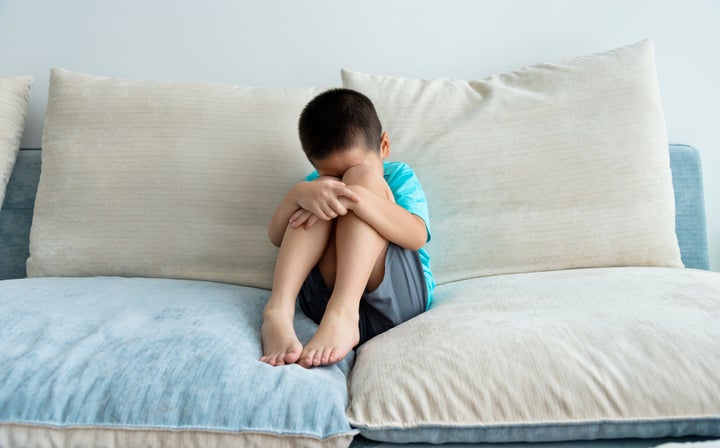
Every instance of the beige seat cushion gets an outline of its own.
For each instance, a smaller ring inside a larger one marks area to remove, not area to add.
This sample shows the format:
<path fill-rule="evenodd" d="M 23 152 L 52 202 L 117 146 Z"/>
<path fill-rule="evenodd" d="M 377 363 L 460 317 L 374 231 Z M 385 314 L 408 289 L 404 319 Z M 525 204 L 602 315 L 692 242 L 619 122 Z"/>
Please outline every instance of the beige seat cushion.
<path fill-rule="evenodd" d="M 682 436 L 689 434 L 720 436 L 720 273 L 689 269 L 624 267 L 557 271 L 493 276 L 438 286 L 435 308 L 367 342 L 359 349 L 350 381 L 349 420 L 368 438 L 400 442 L 481 442 L 548 441 L 601 438 Z"/>

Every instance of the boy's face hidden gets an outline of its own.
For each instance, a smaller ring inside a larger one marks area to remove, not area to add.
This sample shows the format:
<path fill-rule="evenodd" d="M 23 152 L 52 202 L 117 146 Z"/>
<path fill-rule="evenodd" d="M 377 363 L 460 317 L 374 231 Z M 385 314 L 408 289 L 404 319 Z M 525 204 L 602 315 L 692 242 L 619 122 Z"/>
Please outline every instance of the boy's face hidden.
<path fill-rule="evenodd" d="M 319 176 L 329 176 L 338 178 L 342 178 L 345 172 L 352 167 L 359 165 L 365 165 L 370 166 L 379 171 L 382 176 L 383 170 L 383 161 L 390 155 L 390 145 L 387 132 L 384 132 L 381 137 L 380 152 L 368 148 L 363 144 L 353 146 L 344 150 L 334 152 L 322 160 L 312 159 L 311 162 L 318 172 Z"/>

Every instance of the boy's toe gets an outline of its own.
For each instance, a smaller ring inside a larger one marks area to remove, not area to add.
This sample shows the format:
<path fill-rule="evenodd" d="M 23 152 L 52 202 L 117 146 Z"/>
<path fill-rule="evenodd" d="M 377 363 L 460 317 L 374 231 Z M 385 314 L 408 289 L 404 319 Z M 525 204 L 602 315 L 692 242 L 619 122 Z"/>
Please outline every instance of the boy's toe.
<path fill-rule="evenodd" d="M 298 361 L 300 357 L 301 353 L 301 351 L 297 350 L 293 351 L 290 351 L 286 353 L 283 359 L 286 364 L 292 364 Z"/>
<path fill-rule="evenodd" d="M 299 359 L 298 362 L 302 367 L 309 368 L 312 364 L 312 353 L 306 350 L 304 350 L 301 354 Z"/>
<path fill-rule="evenodd" d="M 318 350 L 314 352 L 313 359 L 313 366 L 317 366 L 321 365 L 322 357 L 322 351 Z"/>
<path fill-rule="evenodd" d="M 330 348 L 324 350 L 321 359 L 321 364 L 323 364 L 324 365 L 329 363 L 331 358 L 331 355 L 333 350 Z"/>

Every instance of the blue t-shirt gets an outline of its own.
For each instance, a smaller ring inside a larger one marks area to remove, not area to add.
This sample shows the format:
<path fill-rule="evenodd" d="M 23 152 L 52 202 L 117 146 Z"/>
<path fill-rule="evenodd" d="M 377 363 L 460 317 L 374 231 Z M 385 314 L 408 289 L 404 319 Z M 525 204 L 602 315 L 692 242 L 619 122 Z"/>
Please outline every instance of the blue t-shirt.
<path fill-rule="evenodd" d="M 429 215 L 427 200 L 423 189 L 413 170 L 406 164 L 402 162 L 384 162 L 384 177 L 392 192 L 396 203 L 411 213 L 420 217 L 425 223 L 427 234 L 427 243 L 431 239 Z M 423 268 L 428 294 L 428 309 L 432 301 L 435 284 L 430 267 L 430 258 L 424 247 L 418 251 Z M 317 171 L 314 171 L 306 177 L 307 182 L 319 178 Z"/>

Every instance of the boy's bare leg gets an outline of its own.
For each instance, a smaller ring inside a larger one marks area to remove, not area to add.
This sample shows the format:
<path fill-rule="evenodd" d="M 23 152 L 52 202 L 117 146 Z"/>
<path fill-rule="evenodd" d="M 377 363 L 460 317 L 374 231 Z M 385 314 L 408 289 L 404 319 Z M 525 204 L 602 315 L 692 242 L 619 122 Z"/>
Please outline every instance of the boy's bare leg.
<path fill-rule="evenodd" d="M 298 363 L 305 367 L 310 367 L 335 363 L 343 359 L 359 341 L 359 303 L 365 290 L 372 290 L 378 287 L 384 276 L 385 255 L 389 243 L 369 225 L 351 212 L 338 218 L 335 229 L 336 262 L 335 279 L 332 294 L 317 332 L 303 350 Z M 362 168 L 354 173 L 350 169 L 343 179 L 348 185 L 360 184 L 382 195 L 393 195 L 381 177 Z M 323 263 L 319 265 L 322 271 Z M 322 275 L 327 280 L 328 276 Z"/>
<path fill-rule="evenodd" d="M 318 221 L 310 229 L 296 228 L 288 225 L 281 244 L 275 267 L 272 291 L 263 313 L 263 322 L 261 330 L 263 346 L 263 355 L 260 360 L 274 366 L 295 363 L 301 355 L 303 348 L 294 330 L 293 320 L 297 295 L 305 279 L 325 251 L 332 228 L 333 221 Z"/>

